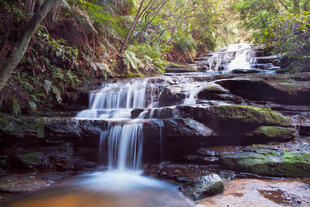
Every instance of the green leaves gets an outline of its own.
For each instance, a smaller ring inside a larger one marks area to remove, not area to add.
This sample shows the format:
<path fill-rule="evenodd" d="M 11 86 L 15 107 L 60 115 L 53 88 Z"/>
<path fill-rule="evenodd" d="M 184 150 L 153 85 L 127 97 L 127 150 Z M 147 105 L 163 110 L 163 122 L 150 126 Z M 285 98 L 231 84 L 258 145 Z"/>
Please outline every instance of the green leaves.
<path fill-rule="evenodd" d="M 15 98 L 13 98 L 12 101 L 12 110 L 14 115 L 19 115 L 21 113 L 21 109 L 17 99 Z"/>

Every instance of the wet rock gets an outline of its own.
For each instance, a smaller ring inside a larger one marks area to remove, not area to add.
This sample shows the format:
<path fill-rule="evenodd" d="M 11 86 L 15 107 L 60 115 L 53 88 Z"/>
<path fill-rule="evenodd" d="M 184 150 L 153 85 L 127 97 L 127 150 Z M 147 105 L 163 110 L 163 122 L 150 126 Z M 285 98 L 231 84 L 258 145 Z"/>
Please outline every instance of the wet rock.
<path fill-rule="evenodd" d="M 225 97 L 221 97 L 221 95 L 228 95 L 229 93 L 229 91 L 220 86 L 220 85 L 212 83 L 203 88 L 198 94 L 198 98 L 200 99 L 221 100 L 225 100 Z"/>
<path fill-rule="evenodd" d="M 306 109 L 306 112 L 301 112 L 296 115 L 292 116 L 291 118 L 295 125 L 298 130 L 299 128 L 299 134 L 303 136 L 310 136 L 310 116 L 309 109 Z M 293 111 L 297 111 L 299 109 L 293 109 Z"/>
<path fill-rule="evenodd" d="M 138 118 L 140 114 L 144 111 L 144 109 L 136 108 L 137 109 L 133 109 L 131 112 L 131 118 L 133 119 Z"/>
<path fill-rule="evenodd" d="M 185 194 L 189 195 L 191 197 L 195 200 L 199 200 L 205 198 L 205 197 L 215 195 L 223 192 L 224 190 L 224 183 L 218 174 L 211 174 L 202 177 L 197 180 L 192 186 L 187 186 L 189 187 L 185 188 Z"/>
<path fill-rule="evenodd" d="M 185 95 L 178 86 L 174 85 L 168 87 L 163 89 L 163 90 L 160 94 L 158 99 L 160 107 L 161 106 L 169 106 L 173 105 L 180 104 L 185 97 Z"/>
<path fill-rule="evenodd" d="M 248 172 L 257 174 L 262 175 L 282 177 L 310 177 L 310 153 L 294 152 L 285 152 L 267 151 L 261 150 L 263 151 L 252 152 L 248 152 L 238 153 L 230 155 L 225 155 L 221 157 L 221 162 L 224 166 L 235 170 Z"/>
<path fill-rule="evenodd" d="M 49 186 L 51 183 L 46 180 L 43 180 L 31 175 L 25 176 L 12 176 L 11 174 L 11 176 L 4 178 L 5 177 L 0 178 L 0 191 L 4 192 L 17 193 L 21 193 L 30 192 Z"/>
<path fill-rule="evenodd" d="M 204 125 L 198 122 L 191 119 L 167 119 L 165 120 L 164 121 L 165 131 L 168 138 L 179 137 L 177 138 L 186 137 L 208 137 L 213 136 L 215 135 L 214 131 L 210 129 Z"/>

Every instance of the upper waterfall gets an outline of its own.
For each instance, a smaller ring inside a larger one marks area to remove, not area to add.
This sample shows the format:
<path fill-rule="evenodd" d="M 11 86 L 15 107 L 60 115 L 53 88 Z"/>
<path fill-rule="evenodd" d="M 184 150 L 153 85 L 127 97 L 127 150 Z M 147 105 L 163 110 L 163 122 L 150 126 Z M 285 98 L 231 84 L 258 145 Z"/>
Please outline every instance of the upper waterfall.
<path fill-rule="evenodd" d="M 145 96 L 147 84 L 147 79 L 133 82 L 121 83 L 111 83 L 103 84 L 101 89 L 90 93 L 89 102 L 89 109 L 81 112 L 77 114 L 76 118 L 81 119 L 99 119 L 126 118 L 130 118 L 130 113 L 131 109 L 138 108 L 143 108 L 147 107 L 146 105 Z"/>
<path fill-rule="evenodd" d="M 254 68 L 251 66 L 255 63 L 256 49 L 252 44 L 241 43 L 243 44 L 233 44 L 214 52 L 210 52 L 206 54 L 202 55 L 202 58 L 198 59 L 201 63 L 205 67 L 207 71 L 230 71 L 236 69 L 249 69 Z"/>

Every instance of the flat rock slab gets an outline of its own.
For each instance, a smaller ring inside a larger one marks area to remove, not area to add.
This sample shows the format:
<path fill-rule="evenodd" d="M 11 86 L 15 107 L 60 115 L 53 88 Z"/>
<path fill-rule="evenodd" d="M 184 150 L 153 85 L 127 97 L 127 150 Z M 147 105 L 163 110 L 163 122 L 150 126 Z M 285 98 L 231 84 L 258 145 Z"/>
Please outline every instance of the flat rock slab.
<path fill-rule="evenodd" d="M 218 195 L 201 200 L 196 207 L 242 207 L 248 206 L 255 207 L 281 207 L 285 206 L 296 207 L 305 207 L 310 206 L 310 180 L 284 179 L 286 180 L 268 180 L 246 179 L 239 179 L 241 180 L 236 180 L 226 183 L 225 188 L 226 189 L 223 194 Z"/>

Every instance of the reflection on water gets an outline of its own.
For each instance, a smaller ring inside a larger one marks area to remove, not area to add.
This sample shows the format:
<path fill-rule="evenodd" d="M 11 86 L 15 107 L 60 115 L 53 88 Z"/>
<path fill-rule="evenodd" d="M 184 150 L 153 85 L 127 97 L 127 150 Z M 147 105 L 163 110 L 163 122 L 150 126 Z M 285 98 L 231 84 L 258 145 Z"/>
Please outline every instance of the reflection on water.
<path fill-rule="evenodd" d="M 130 173 L 126 173 L 107 171 L 109 172 L 100 172 L 86 175 L 78 178 L 65 184 L 60 185 L 34 193 L 29 194 L 19 197 L 0 206 L 7 207 L 187 207 L 194 206 L 194 204 L 177 191 L 175 186 L 151 178 L 143 177 L 136 172 Z"/>

